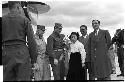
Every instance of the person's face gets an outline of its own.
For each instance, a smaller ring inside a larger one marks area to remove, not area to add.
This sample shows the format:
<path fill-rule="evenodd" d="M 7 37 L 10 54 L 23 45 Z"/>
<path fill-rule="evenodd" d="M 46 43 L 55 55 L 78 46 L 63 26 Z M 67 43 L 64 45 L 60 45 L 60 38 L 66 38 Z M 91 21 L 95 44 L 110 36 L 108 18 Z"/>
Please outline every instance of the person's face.
<path fill-rule="evenodd" d="M 38 28 L 37 32 L 39 36 L 43 36 L 43 35 L 45 32 L 45 30 L 39 29 Z"/>
<path fill-rule="evenodd" d="M 80 30 L 81 33 L 84 37 L 87 33 L 87 29 L 85 27 L 81 27 Z"/>
<path fill-rule="evenodd" d="M 55 28 L 56 33 L 59 33 L 60 34 L 62 30 L 62 28 Z"/>
<path fill-rule="evenodd" d="M 97 20 L 96 20 L 92 22 L 92 25 L 94 29 L 95 30 L 99 29 L 100 24 L 99 24 Z"/>
<path fill-rule="evenodd" d="M 77 36 L 73 34 L 72 36 L 71 34 L 71 40 L 72 42 L 76 42 L 77 40 Z"/>

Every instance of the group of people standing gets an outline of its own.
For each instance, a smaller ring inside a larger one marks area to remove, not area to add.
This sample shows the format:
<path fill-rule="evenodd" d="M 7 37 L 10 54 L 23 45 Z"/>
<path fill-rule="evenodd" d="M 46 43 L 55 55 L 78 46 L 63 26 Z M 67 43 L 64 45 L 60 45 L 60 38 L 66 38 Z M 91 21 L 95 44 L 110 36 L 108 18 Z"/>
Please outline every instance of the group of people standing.
<path fill-rule="evenodd" d="M 54 80 L 64 80 L 64 77 L 66 77 L 66 80 L 87 80 L 87 70 L 89 74 L 89 80 L 95 80 L 96 77 L 98 81 L 99 80 L 111 80 L 110 75 L 112 72 L 112 66 L 111 59 L 109 56 L 108 50 L 112 44 L 110 35 L 108 31 L 100 29 L 100 21 L 98 20 L 92 20 L 92 26 L 94 30 L 93 32 L 88 35 L 87 33 L 87 29 L 88 29 L 86 25 L 81 25 L 80 27 L 80 31 L 82 35 L 80 37 L 78 32 L 72 32 L 70 36 L 68 38 L 70 39 L 65 39 L 65 35 L 64 34 L 60 34 L 62 30 L 63 27 L 61 23 L 55 23 L 53 32 L 47 39 L 47 44 L 45 41 L 43 35 L 45 32 L 45 26 L 41 25 L 37 25 L 37 29 L 36 34 L 32 34 L 34 33 L 32 28 L 31 23 L 27 18 L 19 14 L 20 10 L 20 5 L 18 2 L 10 1 L 9 3 L 8 1 L 10 11 L 11 12 L 2 17 L 2 63 L 4 68 L 3 69 L 3 80 L 6 81 L 30 81 L 31 69 L 32 64 L 34 67 L 33 75 L 34 74 L 35 81 L 47 80 L 51 80 L 51 76 L 50 65 L 51 64 L 52 69 L 54 77 Z M 27 36 L 27 40 L 26 42 L 26 38 Z"/>

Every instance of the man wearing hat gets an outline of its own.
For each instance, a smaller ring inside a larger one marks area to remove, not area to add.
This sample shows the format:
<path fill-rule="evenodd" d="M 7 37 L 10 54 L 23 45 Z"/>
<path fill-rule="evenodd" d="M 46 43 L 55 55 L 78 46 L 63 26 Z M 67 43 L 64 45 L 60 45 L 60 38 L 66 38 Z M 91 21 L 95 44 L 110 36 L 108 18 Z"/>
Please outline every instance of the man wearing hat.
<path fill-rule="evenodd" d="M 37 44 L 37 47 L 38 55 L 36 63 L 39 65 L 37 66 L 35 72 L 34 70 L 34 75 L 35 81 L 46 80 L 51 80 L 51 74 L 49 64 L 49 59 L 47 55 L 46 54 L 46 43 L 44 39 L 43 35 L 45 32 L 45 26 L 41 25 L 37 25 L 37 30 L 35 35 L 35 39 Z"/>
<path fill-rule="evenodd" d="M 58 23 L 55 23 L 54 30 L 52 34 L 47 38 L 47 52 L 50 57 L 50 62 L 51 64 L 54 77 L 54 80 L 64 80 L 64 76 L 65 74 L 64 69 L 65 71 L 64 65 L 64 61 L 62 57 L 64 55 L 62 55 L 64 52 L 63 48 L 64 48 L 63 38 L 66 36 L 62 34 L 60 34 L 62 30 L 63 26 L 62 28 L 62 24 Z"/>

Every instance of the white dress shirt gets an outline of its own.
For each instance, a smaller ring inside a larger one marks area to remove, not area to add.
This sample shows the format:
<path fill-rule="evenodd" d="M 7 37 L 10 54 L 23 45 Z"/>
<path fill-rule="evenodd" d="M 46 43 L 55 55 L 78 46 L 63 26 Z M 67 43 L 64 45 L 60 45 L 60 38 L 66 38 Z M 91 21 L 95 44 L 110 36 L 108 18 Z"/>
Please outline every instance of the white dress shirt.
<path fill-rule="evenodd" d="M 82 63 L 85 63 L 86 53 L 84 47 L 84 45 L 80 42 L 78 40 L 74 43 L 72 43 L 70 44 L 70 48 L 69 53 L 70 51 L 69 56 L 69 60 L 70 58 L 71 51 L 72 53 L 79 52 L 80 52 L 81 56 Z"/>

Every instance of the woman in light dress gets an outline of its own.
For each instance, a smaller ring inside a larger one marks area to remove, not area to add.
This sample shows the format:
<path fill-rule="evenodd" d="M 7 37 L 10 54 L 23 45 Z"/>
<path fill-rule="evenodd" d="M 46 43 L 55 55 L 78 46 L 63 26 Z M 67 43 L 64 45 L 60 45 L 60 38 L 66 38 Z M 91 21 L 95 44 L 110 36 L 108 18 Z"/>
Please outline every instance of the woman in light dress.
<path fill-rule="evenodd" d="M 38 65 L 39 66 L 35 66 L 37 67 L 34 72 L 34 75 L 35 81 L 47 80 L 51 80 L 51 73 L 49 63 L 49 59 L 47 55 L 46 54 L 46 43 L 43 36 L 45 30 L 45 26 L 39 25 L 37 25 L 37 30 L 35 35 L 35 39 L 38 47 L 38 54 L 39 52 L 37 59 L 37 61 L 36 61 Z"/>

